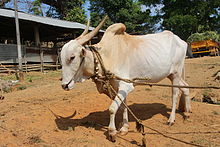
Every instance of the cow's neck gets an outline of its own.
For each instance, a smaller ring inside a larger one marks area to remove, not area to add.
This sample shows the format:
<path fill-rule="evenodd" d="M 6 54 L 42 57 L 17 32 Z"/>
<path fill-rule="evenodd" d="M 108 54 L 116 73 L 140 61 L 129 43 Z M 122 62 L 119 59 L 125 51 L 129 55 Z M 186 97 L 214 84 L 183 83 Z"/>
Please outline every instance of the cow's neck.
<path fill-rule="evenodd" d="M 85 60 L 83 71 L 83 76 L 90 77 L 93 75 L 94 75 L 95 71 L 94 70 L 95 66 L 94 61 L 94 57 L 92 52 L 88 50 L 87 49 Z M 102 72 L 100 67 L 99 69 L 99 73 L 101 73 Z M 98 66 L 100 66 L 99 64 Z"/>
<path fill-rule="evenodd" d="M 83 76 L 90 77 L 92 78 L 94 83 L 96 84 L 97 90 L 100 92 L 98 93 L 103 93 L 110 97 L 112 99 L 116 96 L 111 94 L 113 93 L 109 93 L 109 91 L 103 87 L 103 82 L 98 81 L 98 80 L 94 80 L 95 79 L 94 76 L 95 74 L 96 76 L 95 69 L 95 68 L 99 67 L 98 73 L 99 75 L 103 74 L 102 68 L 101 67 L 99 62 L 96 66 L 94 61 L 95 59 L 93 54 L 92 51 L 87 50 L 84 66 L 83 72 Z M 111 86 L 113 87 L 115 91 L 118 91 L 118 83 L 113 79 L 111 79 L 110 82 Z M 102 57 L 104 56 L 100 54 Z M 96 60 L 98 60 L 97 58 Z"/>

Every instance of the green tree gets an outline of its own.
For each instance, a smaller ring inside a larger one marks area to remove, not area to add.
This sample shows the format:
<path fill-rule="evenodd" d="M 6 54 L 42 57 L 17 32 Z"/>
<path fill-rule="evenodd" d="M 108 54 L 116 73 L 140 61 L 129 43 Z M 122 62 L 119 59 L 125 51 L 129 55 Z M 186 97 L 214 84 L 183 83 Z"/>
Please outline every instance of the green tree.
<path fill-rule="evenodd" d="M 43 16 L 43 14 L 41 6 L 41 0 L 36 0 L 32 2 L 32 7 L 30 8 L 30 12 L 34 13 L 32 14 Z"/>
<path fill-rule="evenodd" d="M 86 19 L 85 10 L 83 9 L 83 5 L 85 2 L 85 0 L 25 0 L 21 1 L 18 1 L 18 5 L 24 3 L 22 4 L 26 4 L 26 11 L 24 12 L 32 13 L 36 15 L 38 15 L 43 16 L 42 5 L 43 4 L 47 4 L 49 8 L 48 9 L 46 12 L 46 16 L 56 18 L 62 19 L 70 21 L 74 21 L 82 23 L 86 23 L 87 22 Z M 5 7 L 5 4 L 9 2 L 13 4 L 13 0 L 0 0 L 0 7 Z"/>
<path fill-rule="evenodd" d="M 80 23 L 84 23 L 86 22 L 86 18 L 85 11 L 83 8 L 83 3 L 84 5 L 85 0 L 40 0 L 41 2 L 50 6 L 49 10 L 46 12 L 47 16 L 58 18 L 66 20 L 80 22 Z M 37 1 L 39 0 L 35 0 Z"/>
<path fill-rule="evenodd" d="M 10 3 L 10 0 L 0 0 L 0 8 L 4 8 L 5 7 L 5 3 L 6 5 L 9 1 Z"/>
<path fill-rule="evenodd" d="M 150 15 L 150 11 L 149 10 L 143 11 L 141 8 L 141 4 L 139 1 L 129 0 L 90 0 L 90 5 L 91 5 L 90 9 L 91 13 L 91 19 L 92 25 L 96 26 L 103 16 L 107 14 L 109 17 L 109 19 L 107 23 L 106 22 L 107 26 L 108 26 L 113 23 L 118 23 L 120 22 L 125 24 L 127 29 L 126 31 L 130 33 L 138 33 L 138 34 L 142 33 L 151 32 L 154 30 L 153 26 L 155 23 Z"/>
<path fill-rule="evenodd" d="M 197 32 L 200 33 L 206 31 L 219 31 L 220 25 L 220 1 L 218 0 L 141 0 L 141 2 L 147 6 L 153 6 L 157 7 L 159 5 L 163 6 L 161 10 L 157 15 L 157 16 L 163 20 L 162 25 L 162 29 L 167 29 L 172 31 L 178 35 L 183 39 L 185 40 L 192 34 Z"/>
<path fill-rule="evenodd" d="M 189 39 L 188 37 L 187 42 L 201 41 L 204 40 L 213 40 L 217 42 L 220 41 L 220 37 L 216 32 L 212 31 L 207 31 L 203 33 L 195 33 L 189 36 Z"/>

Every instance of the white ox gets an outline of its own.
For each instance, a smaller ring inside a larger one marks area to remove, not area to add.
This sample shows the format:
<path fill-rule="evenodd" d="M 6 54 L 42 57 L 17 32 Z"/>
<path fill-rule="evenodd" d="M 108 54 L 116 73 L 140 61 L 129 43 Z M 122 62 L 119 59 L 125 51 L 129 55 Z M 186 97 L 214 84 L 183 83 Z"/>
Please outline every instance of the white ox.
<path fill-rule="evenodd" d="M 138 77 L 146 77 L 150 79 L 149 82 L 158 82 L 165 78 L 169 78 L 173 85 L 178 85 L 187 86 L 186 82 L 181 78 L 187 47 L 187 43 L 182 40 L 171 32 L 167 31 L 155 34 L 143 35 L 130 35 L 125 32 L 126 28 L 124 24 L 118 23 L 108 27 L 99 43 L 94 45 L 100 49 L 98 50 L 103 60 L 105 68 L 121 78 L 132 79 Z M 89 78 L 94 74 L 94 58 L 92 52 L 86 49 L 83 45 L 93 37 L 99 30 L 103 24 L 103 20 L 96 29 L 86 35 L 82 35 L 76 39 L 70 41 L 64 45 L 61 52 L 62 70 L 62 87 L 66 90 L 73 89 L 74 83 L 82 81 Z M 179 92 L 181 89 L 182 93 L 179 106 L 183 109 L 180 110 L 190 113 L 191 111 L 189 95 L 189 89 L 185 88 L 172 88 L 172 111 L 168 121 L 169 124 L 173 124 L 175 120 L 175 113 Z M 121 104 L 121 102 L 116 96 L 109 108 L 110 113 L 109 134 L 111 140 L 113 141 L 117 132 L 115 125 L 115 115 Z M 134 88 L 134 84 L 116 80 L 111 80 L 112 83 L 120 98 L 126 102 L 126 97 Z M 124 107 L 123 118 L 123 125 L 120 131 L 123 135 L 127 133 L 129 127 L 127 109 Z M 99 83 L 96 83 L 98 89 L 100 93 L 103 92 Z"/>

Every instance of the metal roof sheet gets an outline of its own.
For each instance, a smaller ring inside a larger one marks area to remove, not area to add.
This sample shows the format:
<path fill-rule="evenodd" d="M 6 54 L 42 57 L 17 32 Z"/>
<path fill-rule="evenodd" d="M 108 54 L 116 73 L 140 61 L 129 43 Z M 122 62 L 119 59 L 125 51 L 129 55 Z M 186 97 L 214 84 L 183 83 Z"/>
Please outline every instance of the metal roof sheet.
<path fill-rule="evenodd" d="M 47 17 L 38 16 L 22 12 L 18 12 L 18 18 L 24 20 L 40 23 L 53 26 L 65 28 L 76 29 L 85 29 L 86 27 L 86 25 L 80 23 L 67 21 L 63 20 L 56 19 Z M 12 18 L 16 17 L 15 16 L 14 10 L 4 9 L 0 9 L 0 16 L 8 17 Z M 89 30 L 93 30 L 94 28 L 95 27 L 90 27 Z M 105 32 L 101 30 L 100 30 L 100 32 Z"/>

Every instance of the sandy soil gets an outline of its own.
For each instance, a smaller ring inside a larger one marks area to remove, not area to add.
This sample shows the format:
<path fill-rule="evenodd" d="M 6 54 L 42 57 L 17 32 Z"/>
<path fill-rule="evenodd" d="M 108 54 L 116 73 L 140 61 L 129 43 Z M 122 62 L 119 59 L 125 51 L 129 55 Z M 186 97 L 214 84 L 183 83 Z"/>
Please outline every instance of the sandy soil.
<path fill-rule="evenodd" d="M 92 146 L 141 146 L 141 135 L 136 132 L 134 119 L 129 115 L 129 122 L 130 126 L 129 133 L 125 136 L 118 135 L 116 143 L 110 142 L 106 137 L 106 133 L 109 120 L 108 108 L 111 102 L 107 96 L 98 94 L 94 84 L 90 80 L 76 85 L 75 89 L 70 91 L 65 91 L 61 89 L 59 78 L 59 73 L 52 76 L 48 72 L 47 74 L 33 73 L 28 73 L 28 75 L 38 75 L 42 78 L 30 79 L 28 88 L 24 90 L 20 90 L 5 94 L 5 99 L 0 101 L 0 147 L 27 147 L 32 146 L 49 147 Z M 182 113 L 177 112 L 176 117 L 176 123 L 172 126 L 166 125 L 171 109 L 171 88 L 137 86 L 136 88 L 127 98 L 129 106 L 140 119 L 148 126 L 145 130 L 146 133 L 147 145 L 151 147 L 155 147 L 204 146 L 216 147 L 220 145 L 220 105 L 214 105 L 198 102 L 202 99 L 204 95 L 208 95 L 217 101 L 220 100 L 220 90 L 191 90 L 191 97 L 196 97 L 192 103 L 192 108 L 193 112 L 188 120 L 184 120 Z M 186 80 L 190 85 L 199 86 L 211 85 L 216 86 L 220 86 L 219 82 L 214 81 L 213 74 L 220 69 L 220 57 L 202 57 L 204 58 L 186 59 Z M 121 111 L 119 111 L 116 120 L 118 129 L 122 119 Z M 167 79 L 160 83 L 170 83 Z"/>

